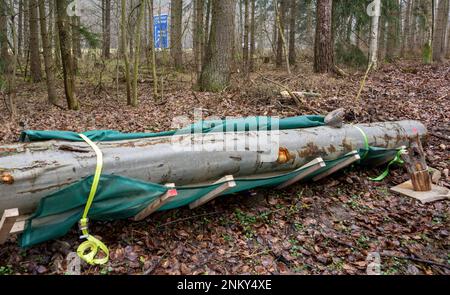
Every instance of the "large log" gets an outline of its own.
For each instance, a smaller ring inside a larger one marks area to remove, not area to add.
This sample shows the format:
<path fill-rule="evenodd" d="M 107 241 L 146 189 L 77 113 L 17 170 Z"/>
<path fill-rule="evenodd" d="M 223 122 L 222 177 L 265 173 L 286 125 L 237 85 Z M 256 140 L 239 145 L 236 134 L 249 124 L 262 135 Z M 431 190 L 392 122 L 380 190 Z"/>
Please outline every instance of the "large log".
<path fill-rule="evenodd" d="M 203 137 L 204 151 L 185 151 L 173 148 L 173 142 L 196 141 L 194 135 L 182 135 L 115 142 L 103 142 L 97 143 L 104 155 L 104 168 L 103 173 L 119 175 L 157 183 L 174 183 L 178 185 L 192 184 L 209 181 L 215 181 L 225 175 L 244 176 L 295 169 L 318 157 L 328 160 L 336 159 L 352 151 L 364 148 L 366 144 L 361 131 L 353 125 L 345 125 L 341 128 L 319 127 L 305 129 L 281 130 L 279 137 L 280 149 L 279 158 L 269 162 L 262 161 L 261 151 L 216 151 L 224 142 L 214 134 L 209 134 Z M 47 141 L 46 142 L 24 143 L 0 146 L 0 211 L 11 208 L 19 208 L 21 214 L 32 212 L 36 207 L 40 199 L 52 193 L 93 174 L 96 163 L 96 155 L 85 142 Z M 426 136 L 427 131 L 425 125 L 415 121 L 400 121 L 400 122 L 366 124 L 357 125 L 367 136 L 369 145 L 384 148 L 396 148 L 408 145 L 413 138 Z M 246 140 L 241 132 L 234 135 L 236 143 L 245 145 L 244 141 L 255 136 L 255 132 L 250 132 Z"/>

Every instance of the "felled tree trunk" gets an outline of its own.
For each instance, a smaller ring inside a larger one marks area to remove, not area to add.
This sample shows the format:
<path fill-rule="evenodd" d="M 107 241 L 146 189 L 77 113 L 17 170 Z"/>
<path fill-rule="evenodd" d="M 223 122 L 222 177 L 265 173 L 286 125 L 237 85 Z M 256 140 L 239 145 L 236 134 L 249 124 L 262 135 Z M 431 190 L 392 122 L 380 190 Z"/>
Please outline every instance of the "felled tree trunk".
<path fill-rule="evenodd" d="M 338 159 L 352 151 L 365 148 L 366 144 L 361 129 L 366 134 L 369 145 L 384 148 L 396 148 L 409 145 L 410 141 L 417 136 L 422 137 L 426 135 L 426 127 L 419 122 L 411 121 L 365 124 L 357 125 L 361 130 L 352 125 L 345 125 L 341 128 L 319 127 L 303 129 L 283 130 L 279 132 L 279 150 L 283 152 L 281 157 L 277 147 L 273 149 L 276 157 L 269 160 L 261 154 L 261 148 L 248 149 L 248 142 L 256 138 L 255 132 L 245 133 L 241 132 L 231 133 L 225 138 L 216 133 L 205 134 L 200 139 L 192 134 L 114 142 L 101 142 L 97 143 L 103 154 L 103 173 L 123 176 L 156 183 L 174 183 L 178 185 L 194 184 L 209 181 L 215 181 L 226 175 L 232 175 L 238 177 L 285 171 L 296 169 L 319 157 L 328 160 Z M 96 155 L 85 142 L 47 141 L 0 146 L 0 211 L 10 208 L 18 208 L 24 213 L 33 211 L 41 199 L 50 194 L 93 174 L 96 166 Z M 178 143 L 198 143 L 201 139 L 201 150 L 182 149 Z M 231 142 L 240 149 L 224 149 L 224 142 Z"/>

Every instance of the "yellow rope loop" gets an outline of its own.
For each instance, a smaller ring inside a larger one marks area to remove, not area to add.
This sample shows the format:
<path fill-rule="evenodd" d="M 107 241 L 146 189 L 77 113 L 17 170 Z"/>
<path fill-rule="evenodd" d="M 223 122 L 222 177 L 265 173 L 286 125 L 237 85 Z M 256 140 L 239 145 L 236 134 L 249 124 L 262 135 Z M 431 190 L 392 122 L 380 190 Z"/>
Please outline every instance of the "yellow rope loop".
<path fill-rule="evenodd" d="M 106 245 L 98 239 L 90 235 L 88 229 L 88 222 L 89 224 L 88 214 L 94 200 L 98 187 L 102 171 L 103 163 L 103 155 L 100 149 L 89 138 L 82 134 L 78 135 L 88 144 L 92 147 L 96 154 L 97 158 L 97 163 L 92 185 L 88 199 L 84 210 L 83 215 L 79 222 L 80 226 L 80 229 L 84 235 L 80 238 L 88 240 L 80 245 L 77 250 L 79 257 L 91 265 L 102 265 L 107 263 L 109 259 L 109 251 Z M 97 259 L 95 257 L 99 254 L 99 250 L 103 251 L 106 257 Z"/>

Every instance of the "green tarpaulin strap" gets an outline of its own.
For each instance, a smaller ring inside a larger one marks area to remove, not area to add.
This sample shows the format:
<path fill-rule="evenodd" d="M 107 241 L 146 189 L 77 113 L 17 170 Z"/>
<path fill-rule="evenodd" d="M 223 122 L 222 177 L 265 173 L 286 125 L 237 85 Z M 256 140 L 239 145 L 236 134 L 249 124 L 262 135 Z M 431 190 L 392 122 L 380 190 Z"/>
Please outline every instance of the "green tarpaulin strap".
<path fill-rule="evenodd" d="M 389 175 L 390 167 L 395 164 L 404 164 L 404 162 L 401 158 L 401 155 L 406 153 L 406 149 L 403 147 L 400 149 L 399 149 L 394 159 L 390 162 L 389 163 L 385 171 L 379 176 L 375 178 L 368 178 L 373 181 L 379 182 L 383 180 Z"/>
<path fill-rule="evenodd" d="M 364 160 L 367 156 L 369 152 L 370 147 L 369 144 L 368 138 L 365 132 L 359 127 L 355 125 L 353 125 L 356 129 L 360 131 L 363 136 L 365 148 L 365 152 L 363 156 L 362 155 L 361 160 Z"/>
<path fill-rule="evenodd" d="M 94 200 L 97 190 L 102 171 L 103 161 L 103 155 L 101 151 L 96 144 L 93 143 L 89 138 L 82 134 L 78 134 L 82 139 L 93 148 L 97 156 L 97 163 L 95 173 L 92 184 L 89 196 L 81 219 L 79 223 L 83 236 L 81 238 L 86 240 L 77 248 L 77 253 L 81 259 L 92 265 L 99 265 L 106 264 L 109 259 L 109 250 L 105 244 L 98 239 L 90 235 L 88 229 L 88 222 L 89 224 L 88 214 Z M 102 251 L 107 255 L 103 258 L 96 259 L 96 257 L 100 249 Z"/>

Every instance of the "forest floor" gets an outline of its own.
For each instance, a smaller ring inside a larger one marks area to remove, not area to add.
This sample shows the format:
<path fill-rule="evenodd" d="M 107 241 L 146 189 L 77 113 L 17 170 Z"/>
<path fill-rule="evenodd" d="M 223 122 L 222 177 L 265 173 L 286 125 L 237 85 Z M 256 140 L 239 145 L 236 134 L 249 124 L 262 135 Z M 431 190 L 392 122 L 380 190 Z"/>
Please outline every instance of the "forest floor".
<path fill-rule="evenodd" d="M 118 221 L 93 225 L 91 231 L 101 236 L 111 251 L 111 261 L 104 267 L 82 266 L 83 274 L 360 274 L 366 274 L 369 252 L 381 253 L 381 269 L 384 274 L 450 274 L 449 202 L 445 201 L 424 205 L 412 199 L 391 193 L 388 189 L 407 180 L 408 176 L 403 168 L 396 168 L 382 183 L 372 182 L 367 178 L 379 174 L 383 168 L 368 170 L 356 167 L 339 173 L 320 182 L 296 185 L 283 190 L 259 190 L 226 198 L 220 198 L 193 211 L 184 208 L 155 214 L 143 222 Z M 183 115 L 192 117 L 194 107 L 203 108 L 206 115 L 225 116 L 245 116 L 264 115 L 284 117 L 312 113 L 323 114 L 341 107 L 347 110 L 346 122 L 368 122 L 413 119 L 424 122 L 431 133 L 425 147 L 430 166 L 442 171 L 441 185 L 450 187 L 450 179 L 444 175 L 450 167 L 450 65 L 424 65 L 413 62 L 402 62 L 385 66 L 370 75 L 360 100 L 355 100 L 364 71 L 353 72 L 347 77 L 312 74 L 308 63 L 302 64 L 289 78 L 282 70 L 266 69 L 253 75 L 251 81 L 247 83 L 236 73 L 231 87 L 222 93 L 200 93 L 191 91 L 189 74 L 173 75 L 166 78 L 164 98 L 156 104 L 151 95 L 151 85 L 144 80 L 140 85 L 140 106 L 136 108 L 125 106 L 123 84 L 117 89 L 112 81 L 105 82 L 105 91 L 96 94 L 94 82 L 78 82 L 78 94 L 82 107 L 80 111 L 67 111 L 46 103 L 45 83 L 36 84 L 21 83 L 18 94 L 18 114 L 14 122 L 10 120 L 4 104 L 0 101 L 0 143 L 14 142 L 22 129 L 51 129 L 81 131 L 96 129 L 115 129 L 126 132 L 160 131 L 170 129 L 173 117 Z M 74 229 L 62 239 L 24 250 L 19 248 L 15 237 L 0 249 L 0 273 L 63 274 L 66 268 L 65 257 L 79 245 L 78 232 Z M 319 98 L 305 98 L 303 107 L 280 97 L 280 88 L 268 80 L 279 82 L 294 91 L 310 90 L 322 94 Z"/>

